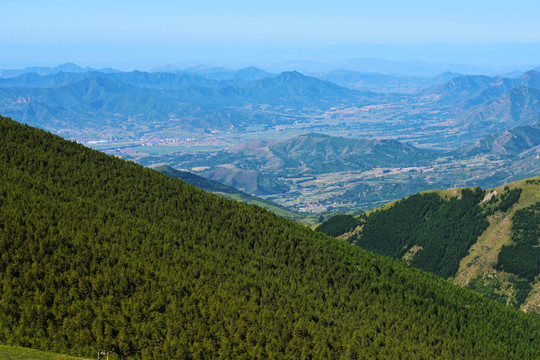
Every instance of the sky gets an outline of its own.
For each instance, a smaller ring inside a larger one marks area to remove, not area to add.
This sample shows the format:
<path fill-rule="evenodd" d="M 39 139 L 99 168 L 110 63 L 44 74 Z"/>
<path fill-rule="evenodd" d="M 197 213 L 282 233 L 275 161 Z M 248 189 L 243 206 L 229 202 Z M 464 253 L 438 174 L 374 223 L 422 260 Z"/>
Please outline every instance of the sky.
<path fill-rule="evenodd" d="M 0 68 L 8 66 L 48 65 L 69 61 L 87 65 L 155 66 L 170 63 L 209 62 L 245 62 L 262 60 L 327 59 L 349 57 L 382 57 L 397 60 L 455 61 L 470 62 L 529 63 L 540 57 L 540 0 L 483 0 L 467 1 L 411 0 L 405 1 L 389 0 L 367 1 L 274 0 L 270 1 L 222 0 L 173 1 L 107 0 L 78 1 L 48 0 L 0 0 L 0 10 L 3 15 L 0 24 Z M 512 58 L 502 44 L 510 44 L 515 54 Z M 478 47 L 491 48 L 483 59 Z"/>

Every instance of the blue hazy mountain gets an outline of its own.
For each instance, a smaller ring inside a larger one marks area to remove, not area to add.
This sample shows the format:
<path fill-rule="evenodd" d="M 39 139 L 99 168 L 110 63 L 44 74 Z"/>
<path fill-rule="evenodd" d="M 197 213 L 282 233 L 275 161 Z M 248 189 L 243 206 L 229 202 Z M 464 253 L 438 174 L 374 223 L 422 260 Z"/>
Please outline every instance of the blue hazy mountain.
<path fill-rule="evenodd" d="M 386 93 L 392 92 L 397 93 L 416 93 L 430 86 L 443 83 L 461 75 L 461 74 L 450 72 L 445 72 L 430 78 L 410 76 L 399 76 L 374 72 L 363 72 L 340 69 L 327 73 L 316 75 L 318 78 L 332 82 L 342 86 L 358 90 L 379 92 Z"/>
<path fill-rule="evenodd" d="M 238 81 L 242 81 L 259 80 L 264 78 L 276 76 L 276 74 L 269 73 L 256 67 L 252 66 L 237 70 L 233 70 L 222 67 L 209 67 L 200 66 L 174 71 L 178 73 L 190 74 L 203 77 L 209 79 L 215 80 Z"/>
<path fill-rule="evenodd" d="M 477 98 L 483 99 L 493 98 L 520 86 L 540 90 L 540 72 L 535 70 L 531 70 L 524 73 L 518 78 L 506 78 L 499 76 L 492 77 L 484 75 L 461 75 L 453 78 L 441 85 L 433 87 L 431 91 L 440 95 L 446 100 L 450 100 L 454 101 L 465 100 L 471 103 L 480 102 L 477 100 L 471 100 Z"/>
<path fill-rule="evenodd" d="M 270 121 L 291 121 L 285 116 L 280 120 L 270 117 L 253 119 L 253 114 L 239 108 L 248 104 L 268 104 L 276 106 L 288 105 L 302 107 L 328 108 L 337 104 L 374 103 L 383 98 L 375 93 L 360 92 L 295 72 L 286 72 L 274 77 L 252 80 L 219 81 L 188 74 L 152 73 L 135 71 L 127 73 L 101 73 L 97 72 L 75 73 L 59 73 L 52 75 L 24 74 L 14 78 L 0 80 L 0 105 L 4 114 L 15 117 L 34 126 L 49 127 L 53 123 L 76 132 L 83 128 L 93 128 L 94 132 L 104 125 L 121 127 L 128 118 L 134 130 L 150 127 L 172 127 L 192 131 L 199 131 L 203 129 L 238 130 L 250 122 Z M 238 75 L 246 77 L 257 70 L 248 69 Z"/>
<path fill-rule="evenodd" d="M 456 127 L 461 127 L 466 131 L 475 131 L 480 130 L 493 133 L 509 129 L 517 126 L 532 125 L 538 121 L 540 112 L 540 73 L 534 70 L 530 70 L 518 78 L 504 78 L 499 76 L 493 77 L 482 75 L 465 75 L 459 76 L 445 83 L 431 88 L 426 93 L 437 96 L 439 105 L 447 107 L 449 112 L 453 114 L 451 123 Z"/>
<path fill-rule="evenodd" d="M 469 156 L 479 154 L 495 154 L 513 156 L 525 156 L 532 151 L 540 147 L 540 120 L 536 124 L 528 126 L 520 126 L 498 133 L 490 135 L 480 140 L 474 145 L 455 151 L 456 155 L 463 156 Z"/>
<path fill-rule="evenodd" d="M 93 71 L 98 71 L 104 73 L 109 73 L 118 72 L 120 71 L 112 68 L 106 68 L 96 69 L 88 67 L 82 67 L 76 64 L 72 63 L 66 63 L 53 67 L 28 67 L 21 69 L 6 69 L 0 70 L 0 78 L 4 78 L 15 77 L 27 73 L 35 73 L 39 75 L 51 75 L 56 74 L 62 72 L 77 73 L 81 73 Z"/>
<path fill-rule="evenodd" d="M 133 72 L 59 72 L 52 74 L 25 73 L 11 78 L 0 78 L 0 109 L 3 113 L 35 126 L 42 127 L 74 137 L 82 135 L 101 136 L 104 130 L 108 135 L 136 138 L 141 134 L 157 131 L 172 133 L 241 132 L 248 128 L 298 124 L 318 117 L 324 123 L 335 117 L 355 117 L 373 126 L 373 119 L 403 119 L 408 132 L 423 131 L 422 122 L 433 122 L 431 113 L 440 114 L 439 123 L 449 126 L 470 144 L 484 136 L 517 126 L 533 124 L 538 118 L 540 73 L 531 69 L 518 79 L 480 75 L 459 75 L 444 72 L 433 78 L 402 77 L 380 74 L 369 74 L 343 70 L 316 77 L 293 71 L 271 74 L 253 67 L 231 71 L 224 68 L 205 69 L 192 69 L 191 73 Z M 401 94 L 364 91 L 373 89 L 409 93 Z M 420 109 L 419 116 L 410 113 L 411 107 Z M 351 109 L 352 115 L 343 109 Z"/>

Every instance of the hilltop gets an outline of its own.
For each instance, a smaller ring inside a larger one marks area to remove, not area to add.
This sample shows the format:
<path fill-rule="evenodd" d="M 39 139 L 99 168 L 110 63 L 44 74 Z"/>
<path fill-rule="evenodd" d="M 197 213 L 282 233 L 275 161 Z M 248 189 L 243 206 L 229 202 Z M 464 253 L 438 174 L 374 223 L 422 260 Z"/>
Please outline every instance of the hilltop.
<path fill-rule="evenodd" d="M 362 250 L 276 216 L 260 208 L 226 200 L 139 165 L 100 153 L 42 131 L 0 118 L 0 170 L 0 276 L 3 290 L 0 295 L 0 342 L 90 357 L 99 349 L 109 349 L 122 358 L 174 359 L 182 356 L 212 358 L 312 358 L 316 359 L 376 357 L 521 359 L 538 357 L 540 319 L 497 303 L 397 261 Z"/>
<path fill-rule="evenodd" d="M 253 67 L 237 70 L 221 68 L 196 68 L 163 72 L 96 70 L 69 65 L 51 69 L 27 69 L 11 74 L 19 76 L 0 77 L 0 104 L 4 113 L 34 126 L 44 128 L 69 138 L 116 138 L 115 143 L 142 143 L 147 136 L 178 139 L 193 138 L 209 141 L 227 136 L 263 139 L 278 131 L 288 132 L 290 137 L 305 133 L 323 130 L 334 136 L 384 138 L 391 134 L 401 141 L 420 143 L 422 147 L 453 148 L 470 145 L 491 133 L 508 130 L 513 127 L 531 125 L 538 120 L 540 72 L 530 70 L 517 79 L 511 78 L 445 73 L 433 78 L 398 77 L 390 75 L 343 70 L 312 76 L 295 71 L 272 74 Z"/>
<path fill-rule="evenodd" d="M 404 260 L 414 266 L 434 273 L 459 285 L 473 289 L 492 299 L 519 307 L 526 311 L 540 313 L 540 253 L 537 248 L 540 240 L 538 209 L 540 205 L 540 178 L 536 177 L 486 190 L 465 188 L 421 193 L 392 203 L 356 218 L 342 216 L 331 219 L 320 225 L 319 230 L 375 252 Z"/>

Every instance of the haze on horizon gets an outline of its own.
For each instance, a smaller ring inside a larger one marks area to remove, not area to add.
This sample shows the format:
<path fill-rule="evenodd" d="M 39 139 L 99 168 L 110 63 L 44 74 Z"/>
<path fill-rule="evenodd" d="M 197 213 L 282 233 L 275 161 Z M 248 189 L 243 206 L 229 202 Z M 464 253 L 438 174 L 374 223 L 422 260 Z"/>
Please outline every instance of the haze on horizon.
<path fill-rule="evenodd" d="M 20 0 L 2 4 L 2 11 L 6 15 L 0 25 L 0 68 L 13 68 L 36 65 L 51 66 L 66 62 L 74 62 L 83 66 L 104 67 L 109 66 L 125 69 L 141 68 L 169 64 L 192 64 L 199 63 L 233 66 L 295 60 L 338 61 L 350 58 L 373 57 L 402 61 L 415 59 L 436 63 L 463 63 L 494 66 L 527 65 L 540 65 L 540 2 L 534 0 L 502 1 L 479 0 L 474 2 L 459 0 L 451 2 L 382 0 L 377 2 L 339 0 L 332 1 L 308 0 L 289 1 L 203 0 L 196 2 L 164 0 L 152 1 L 114 1 L 97 0 L 90 2 Z"/>

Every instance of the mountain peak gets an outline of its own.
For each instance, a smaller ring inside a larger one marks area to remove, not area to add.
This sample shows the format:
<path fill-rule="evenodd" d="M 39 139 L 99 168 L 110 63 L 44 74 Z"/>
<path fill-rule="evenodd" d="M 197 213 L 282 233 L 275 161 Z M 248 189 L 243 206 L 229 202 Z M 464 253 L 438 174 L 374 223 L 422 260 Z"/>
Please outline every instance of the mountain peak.
<path fill-rule="evenodd" d="M 539 89 L 540 91 L 540 72 L 539 72 L 535 70 L 531 70 L 526 72 L 521 76 L 519 80 L 522 85 L 530 88 Z"/>
<path fill-rule="evenodd" d="M 272 76 L 271 74 L 256 67 L 252 66 L 238 70 L 234 73 L 233 78 L 239 80 L 258 80 Z"/>
<path fill-rule="evenodd" d="M 292 80 L 297 79 L 304 79 L 311 78 L 297 71 L 286 71 L 284 72 L 283 72 L 276 77 L 276 79 Z"/>
<path fill-rule="evenodd" d="M 74 63 L 69 62 L 64 64 L 59 65 L 54 68 L 54 71 L 59 72 L 81 72 L 86 70 L 89 68 L 85 69 Z"/>

